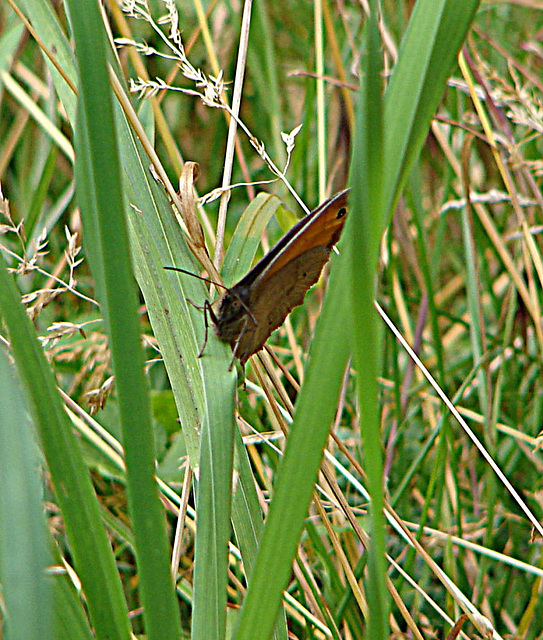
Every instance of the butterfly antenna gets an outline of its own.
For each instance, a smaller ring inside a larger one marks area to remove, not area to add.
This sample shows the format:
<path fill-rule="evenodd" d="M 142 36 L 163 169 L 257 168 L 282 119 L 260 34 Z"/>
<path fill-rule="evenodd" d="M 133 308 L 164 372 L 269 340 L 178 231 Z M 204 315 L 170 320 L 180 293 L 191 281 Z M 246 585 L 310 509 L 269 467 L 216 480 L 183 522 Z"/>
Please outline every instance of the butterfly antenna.
<path fill-rule="evenodd" d="M 165 266 L 164 269 L 183 273 L 211 284 L 217 287 L 219 287 L 227 291 L 237 299 L 248 315 L 249 315 L 255 326 L 258 324 L 254 315 L 249 308 L 236 292 L 224 285 L 216 282 L 208 278 L 200 276 L 189 271 L 178 267 Z M 196 308 L 203 308 L 191 302 Z M 215 318 L 212 318 L 215 322 Z M 213 311 L 210 309 L 211 313 Z"/>
<path fill-rule="evenodd" d="M 169 266 L 165 266 L 164 269 L 167 270 L 179 272 L 196 278 L 213 285 L 217 287 L 222 288 L 228 291 L 229 289 L 224 285 L 208 278 L 195 274 L 187 270 L 181 268 Z"/>

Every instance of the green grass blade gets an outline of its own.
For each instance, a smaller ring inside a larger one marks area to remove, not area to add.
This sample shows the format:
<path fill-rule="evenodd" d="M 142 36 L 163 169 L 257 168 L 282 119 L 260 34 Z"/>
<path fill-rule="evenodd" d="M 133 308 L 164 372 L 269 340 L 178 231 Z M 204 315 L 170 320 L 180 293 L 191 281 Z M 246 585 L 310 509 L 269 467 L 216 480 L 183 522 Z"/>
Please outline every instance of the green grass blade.
<path fill-rule="evenodd" d="M 180 251 L 178 258 L 165 258 L 167 247 L 161 252 L 152 232 L 152 218 L 160 215 L 155 209 L 161 205 L 154 201 L 150 193 L 144 194 L 141 186 L 133 200 L 145 210 L 143 215 L 130 211 L 128 215 L 132 254 L 137 280 L 144 297 L 154 334 L 158 340 L 174 396 L 190 462 L 194 469 L 199 463 L 200 433 L 205 408 L 205 399 L 200 367 L 197 356 L 204 339 L 203 328 L 204 321 L 203 312 L 196 310 L 185 300 L 186 296 L 198 304 L 203 304 L 206 293 L 202 283 L 196 279 L 165 271 L 164 266 L 177 265 L 194 272 L 198 271 L 192 261 L 182 260 Z M 125 149 L 123 157 L 128 157 Z M 143 173 L 141 179 L 146 180 Z"/>
<path fill-rule="evenodd" d="M 235 370 L 228 374 L 224 356 L 225 345 L 215 339 L 209 341 L 202 361 L 202 368 L 205 381 L 206 413 L 201 436 L 200 465 L 197 489 L 197 530 L 194 573 L 194 596 L 192 626 L 192 639 L 197 640 L 223 640 L 226 631 L 227 577 L 228 542 L 230 538 L 230 519 L 232 488 L 234 416 L 234 397 L 236 377 Z"/>
<path fill-rule="evenodd" d="M 97 638 L 126 639 L 129 633 L 126 606 L 110 545 L 100 518 L 100 511 L 92 485 L 77 442 L 59 396 L 54 379 L 34 331 L 19 299 L 19 294 L 2 258 L 0 262 L 0 313 L 8 329 L 13 354 L 40 437 L 48 468 L 56 489 L 56 496 L 63 516 L 76 570 L 81 581 Z"/>
<path fill-rule="evenodd" d="M 346 261 L 343 256 L 333 264 L 326 300 L 317 324 L 316 336 L 320 335 L 322 339 L 314 339 L 311 344 L 310 359 L 303 388 L 297 400 L 295 422 L 289 437 L 288 444 L 274 489 L 274 496 L 261 539 L 255 568 L 250 577 L 249 587 L 239 619 L 235 636 L 236 640 L 257 640 L 268 638 L 274 624 L 281 598 L 281 593 L 287 580 L 320 462 L 330 423 L 333 418 L 343 372 L 349 353 L 349 322 L 347 313 L 349 290 L 343 284 L 348 281 L 346 270 Z M 323 378 L 327 380 L 327 385 L 322 385 Z"/>
<path fill-rule="evenodd" d="M 143 355 L 139 342 L 139 329 L 136 292 L 133 280 L 123 202 L 111 94 L 106 65 L 105 39 L 98 7 L 92 2 L 69 2 L 79 67 L 79 105 L 77 125 L 77 157 L 76 168 L 77 192 L 81 207 L 88 249 L 109 336 L 123 436 L 129 508 L 134 530 L 140 589 L 147 634 L 151 640 L 180 637 L 180 625 L 177 605 L 169 573 L 168 549 L 163 508 L 159 500 L 155 479 L 154 446 L 149 395 L 143 369 Z"/>
<path fill-rule="evenodd" d="M 50 561 L 46 540 L 46 529 L 40 499 L 41 490 L 38 477 L 38 456 L 19 380 L 4 351 L 0 350 L 0 576 L 7 615 L 7 629 L 12 640 L 52 640 L 52 604 L 51 591 L 46 579 L 45 570 Z"/>
<path fill-rule="evenodd" d="M 278 64 L 269 10 L 267 3 L 256 2 L 254 7 L 249 45 L 250 51 L 247 62 L 249 72 L 248 77 L 253 83 L 260 98 L 259 102 L 268 119 L 268 123 L 264 121 L 265 130 L 269 132 L 269 138 L 272 142 L 276 165 L 282 166 L 286 158 L 285 148 L 281 139 L 281 132 L 284 131 L 282 114 L 283 108 L 281 96 L 282 90 L 279 83 Z"/>
<path fill-rule="evenodd" d="M 12 57 L 15 53 L 22 33 L 23 27 L 18 19 L 13 13 L 9 13 L 6 22 L 3 26 L 3 32 L 0 37 L 0 72 L 7 72 L 11 64 Z"/>
<path fill-rule="evenodd" d="M 46 0 L 22 0 L 19 4 L 41 40 L 46 46 L 71 83 L 75 86 L 77 74 L 73 51 L 67 38 L 61 27 L 57 16 L 54 12 L 52 4 Z M 72 124 L 75 120 L 76 108 L 76 98 L 73 91 L 48 57 L 44 56 L 45 61 L 50 71 L 55 88 Z"/>
<path fill-rule="evenodd" d="M 367 54 L 365 68 L 365 81 L 361 86 L 357 106 L 356 127 L 350 178 L 350 218 L 346 232 L 351 250 L 350 257 L 351 313 L 353 320 L 353 358 L 355 367 L 360 373 L 357 385 L 360 413 L 363 417 L 361 428 L 363 451 L 360 456 L 366 470 L 371 498 L 370 521 L 370 534 L 371 544 L 368 550 L 367 592 L 369 615 L 367 637 L 383 640 L 389 636 L 388 621 L 389 601 L 386 584 L 387 565 L 385 557 L 383 474 L 378 377 L 381 370 L 382 336 L 373 304 L 377 271 L 379 241 L 382 231 L 381 221 L 385 218 L 384 165 L 384 130 L 382 83 L 381 43 L 377 19 L 377 2 L 372 2 L 367 28 Z"/>
<path fill-rule="evenodd" d="M 244 567 L 247 575 L 251 575 L 255 565 L 261 533 L 263 529 L 263 517 L 255 487 L 255 481 L 247 452 L 240 434 L 237 429 L 235 433 L 235 452 L 234 465 L 238 478 L 232 502 L 232 522 L 237 544 L 241 553 Z M 288 629 L 284 612 L 280 612 L 272 638 L 286 640 L 288 636 Z"/>
<path fill-rule="evenodd" d="M 418 156 L 428 132 L 429 125 L 444 92 L 446 80 L 450 74 L 457 54 L 462 44 L 479 4 L 479 0 L 466 0 L 459 2 L 452 0 L 418 0 L 415 6 L 400 47 L 399 56 L 385 94 L 385 192 L 387 199 L 386 215 L 390 217 L 413 163 Z"/>
<path fill-rule="evenodd" d="M 273 195 L 260 193 L 249 205 L 241 216 L 227 250 L 221 273 L 226 285 L 232 286 L 245 275 L 251 266 L 263 232 L 267 224 L 280 205 L 279 199 Z"/>
<path fill-rule="evenodd" d="M 94 637 L 84 611 L 80 597 L 77 593 L 67 574 L 52 576 L 53 584 L 55 639 L 62 638 L 68 640 L 93 640 Z"/>

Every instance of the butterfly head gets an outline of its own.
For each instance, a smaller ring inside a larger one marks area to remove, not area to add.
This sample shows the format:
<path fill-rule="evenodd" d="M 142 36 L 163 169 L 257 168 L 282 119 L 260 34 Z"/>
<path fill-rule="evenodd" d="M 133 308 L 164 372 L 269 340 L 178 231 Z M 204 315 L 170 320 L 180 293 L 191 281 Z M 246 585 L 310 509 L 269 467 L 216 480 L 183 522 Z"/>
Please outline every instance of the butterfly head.
<path fill-rule="evenodd" d="M 241 332 L 247 329 L 248 324 L 252 326 L 255 322 L 251 312 L 248 307 L 248 301 L 250 293 L 250 288 L 238 285 L 226 291 L 220 300 L 218 312 L 214 321 L 216 335 L 222 340 L 228 342 L 233 342 L 238 338 Z"/>

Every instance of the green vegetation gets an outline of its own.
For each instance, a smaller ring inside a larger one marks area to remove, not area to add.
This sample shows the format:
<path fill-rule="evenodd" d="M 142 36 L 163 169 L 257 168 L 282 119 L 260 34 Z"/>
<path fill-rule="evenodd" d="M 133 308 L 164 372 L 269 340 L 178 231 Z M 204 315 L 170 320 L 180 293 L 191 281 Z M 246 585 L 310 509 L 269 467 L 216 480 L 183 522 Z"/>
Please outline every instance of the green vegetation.
<path fill-rule="evenodd" d="M 10 0 L 0 8 L 0 179 L 2 186 L 0 232 L 0 636 L 10 638 L 206 639 L 451 637 L 543 638 L 542 465 L 543 260 L 541 251 L 543 94 L 540 3 L 442 0 L 392 1 L 361 3 L 256 2 L 251 10 L 239 3 L 138 1 L 108 4 L 102 14 L 94 0 Z M 202 305 L 218 297 L 216 286 L 163 267 L 175 267 L 233 285 L 305 210 L 350 185 L 349 219 L 330 269 L 245 369 L 231 367 L 232 350 L 207 330 Z"/>

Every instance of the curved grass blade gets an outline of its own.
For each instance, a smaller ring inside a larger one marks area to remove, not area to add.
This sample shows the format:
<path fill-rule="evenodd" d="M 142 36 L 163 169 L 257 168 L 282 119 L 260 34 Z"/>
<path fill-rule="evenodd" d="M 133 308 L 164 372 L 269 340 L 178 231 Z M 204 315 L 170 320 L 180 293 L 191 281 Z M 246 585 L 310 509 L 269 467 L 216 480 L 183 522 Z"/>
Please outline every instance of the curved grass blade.
<path fill-rule="evenodd" d="M 266 226 L 281 204 L 278 198 L 274 195 L 263 193 L 259 193 L 256 197 L 248 206 L 240 218 L 228 247 L 221 272 L 224 281 L 227 286 L 231 286 L 244 276 L 251 266 L 263 233 Z"/>
<path fill-rule="evenodd" d="M 128 502 L 135 538 L 140 590 L 147 635 L 152 640 L 180 636 L 180 626 L 177 604 L 169 574 L 168 546 L 163 507 L 159 499 L 155 476 L 154 446 L 149 395 L 143 369 L 143 354 L 140 346 L 136 291 L 133 280 L 123 202 L 111 93 L 106 65 L 107 59 L 103 26 L 97 4 L 91 2 L 68 2 L 74 34 L 79 71 L 79 104 L 76 132 L 77 152 L 76 169 L 77 193 L 81 208 L 86 242 L 110 341 L 125 453 Z"/>
<path fill-rule="evenodd" d="M 347 260 L 361 259 L 359 255 L 349 256 L 349 247 L 344 246 L 342 255 L 332 271 L 329 288 L 311 347 L 310 358 L 304 385 L 298 397 L 294 424 L 280 469 L 268 518 L 264 529 L 256 565 L 239 619 L 235 635 L 236 640 L 265 639 L 271 631 L 302 526 L 325 440 L 339 391 L 339 382 L 349 351 L 351 313 L 349 309 L 351 296 Z M 477 2 L 466 3 L 466 8 L 458 9 L 458 3 L 447 0 L 437 3 L 426 0 L 419 1 L 411 19 L 398 64 L 393 75 L 394 87 L 385 94 L 384 130 L 385 136 L 382 152 L 386 169 L 384 196 L 386 216 L 391 214 L 392 205 L 397 198 L 406 173 L 419 152 L 427 131 L 431 115 L 435 112 L 455 55 L 469 27 Z M 361 206 L 354 199 L 360 192 L 354 183 L 350 206 Z M 409 110 L 397 119 L 398 101 Z M 451 18 L 451 42 L 447 36 L 447 22 Z M 367 275 L 371 283 L 374 264 Z M 370 254 L 376 255 L 377 247 L 372 245 Z M 384 220 L 376 220 L 378 227 L 383 228 Z M 379 234 L 375 233 L 371 242 L 377 243 Z M 422 33 L 429 25 L 433 26 L 428 33 Z M 444 65 L 445 69 L 437 69 L 438 63 Z M 277 540 L 281 540 L 281 549 L 277 548 Z M 426 41 L 417 45 L 416 38 Z M 399 154 L 392 163 L 394 151 Z"/>
<path fill-rule="evenodd" d="M 20 296 L 2 258 L 0 258 L 0 312 L 9 332 L 12 351 L 40 438 L 48 468 L 55 487 L 57 500 L 63 516 L 76 570 L 81 581 L 97 638 L 107 638 L 125 640 L 129 637 L 129 629 L 126 606 L 119 577 L 107 535 L 101 522 L 99 506 L 77 442 L 62 403 L 49 365 L 37 340 L 36 334 L 20 302 Z"/>

